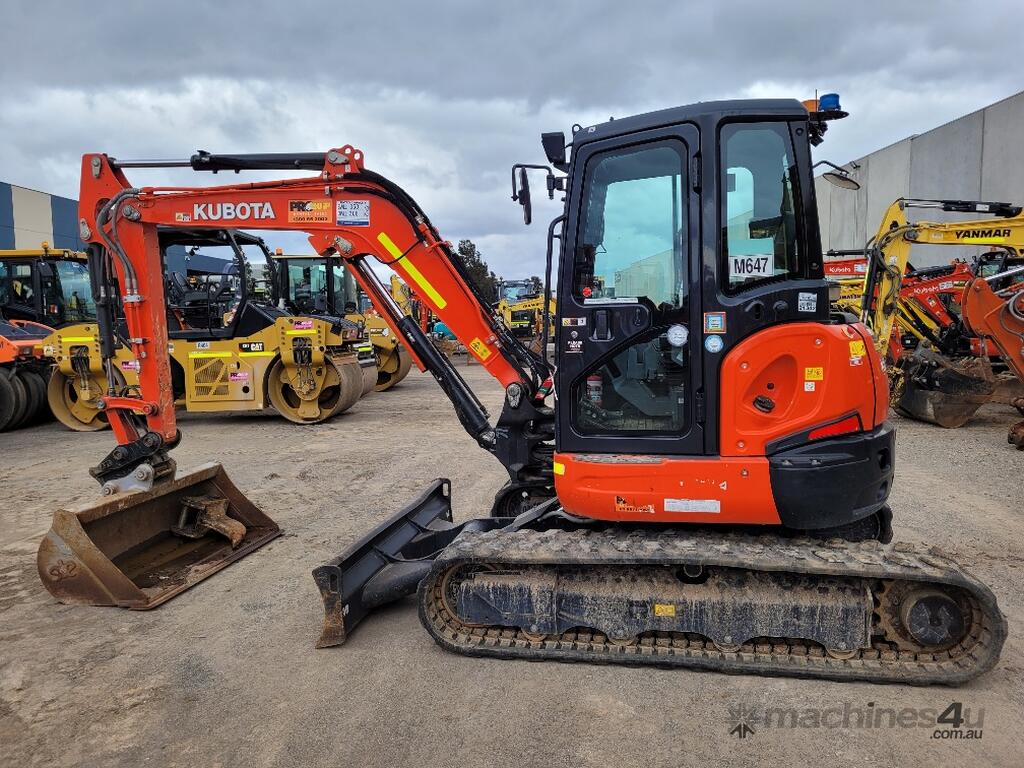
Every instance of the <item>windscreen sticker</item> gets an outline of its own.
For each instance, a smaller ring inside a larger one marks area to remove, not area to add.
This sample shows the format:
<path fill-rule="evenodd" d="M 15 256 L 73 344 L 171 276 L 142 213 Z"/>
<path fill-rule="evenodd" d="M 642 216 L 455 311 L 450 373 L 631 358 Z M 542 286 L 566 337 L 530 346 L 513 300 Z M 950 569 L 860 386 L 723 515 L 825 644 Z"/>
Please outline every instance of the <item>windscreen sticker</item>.
<path fill-rule="evenodd" d="M 729 256 L 729 270 L 730 282 L 736 282 L 751 279 L 771 278 L 775 275 L 774 254 L 761 254 Z"/>
<path fill-rule="evenodd" d="M 347 226 L 370 226 L 370 200 L 338 200 L 336 203 L 336 224 Z"/>
<path fill-rule="evenodd" d="M 714 499 L 685 499 L 665 498 L 664 505 L 665 512 L 719 514 L 721 511 L 721 504 L 720 500 Z"/>
<path fill-rule="evenodd" d="M 805 367 L 804 376 L 805 381 L 822 381 L 824 376 L 824 371 L 823 367 Z"/>
<path fill-rule="evenodd" d="M 726 312 L 704 312 L 704 334 L 722 334 L 726 333 Z"/>
<path fill-rule="evenodd" d="M 798 292 L 798 312 L 815 312 L 817 308 L 817 294 L 812 292 Z"/>
<path fill-rule="evenodd" d="M 292 223 L 330 223 L 331 201 L 327 199 L 307 200 L 290 200 L 288 204 L 288 221 Z"/>

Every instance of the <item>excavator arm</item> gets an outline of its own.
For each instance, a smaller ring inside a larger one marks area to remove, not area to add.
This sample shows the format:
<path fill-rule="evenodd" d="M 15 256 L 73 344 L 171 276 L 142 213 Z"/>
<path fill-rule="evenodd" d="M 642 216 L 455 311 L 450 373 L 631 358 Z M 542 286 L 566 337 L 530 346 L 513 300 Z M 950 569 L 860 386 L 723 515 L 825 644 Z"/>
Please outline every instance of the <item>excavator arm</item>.
<path fill-rule="evenodd" d="M 901 286 L 913 245 L 952 245 L 997 248 L 1015 254 L 1024 250 L 1024 208 L 1007 203 L 974 201 L 898 199 L 888 207 L 875 237 L 868 246 L 868 264 L 863 289 L 862 319 L 872 331 L 876 348 L 884 358 L 898 312 Z M 926 345 L 907 357 L 901 357 L 891 369 L 893 407 L 909 416 L 948 427 L 960 426 L 994 395 L 995 383 L 987 358 L 980 358 L 967 366 L 959 365 Z M 1021 350 L 1024 343 L 1021 322 L 1020 293 L 1012 286 L 998 295 L 989 284 L 1022 271 L 1019 267 L 987 277 L 975 276 L 964 285 L 961 302 L 961 319 L 966 330 L 989 342 L 1023 382 Z M 907 221 L 907 208 L 931 209 L 957 213 L 986 214 L 992 218 L 952 222 Z M 1014 438 L 1015 432 L 1024 434 L 1019 425 L 1011 430 L 1010 442 L 1020 445 L 1021 437 Z"/>
<path fill-rule="evenodd" d="M 396 184 L 364 167 L 363 153 L 349 145 L 320 154 L 218 156 L 200 152 L 187 161 L 119 161 L 98 153 L 84 156 L 79 221 L 95 261 L 117 272 L 134 357 L 140 362 L 140 393 L 127 397 L 110 393 L 104 400 L 119 446 L 93 474 L 102 481 L 124 475 L 145 461 L 154 466 L 166 464 L 165 452 L 178 440 L 171 394 L 163 284 L 163 271 L 156 234 L 157 226 L 302 231 L 318 254 L 338 253 L 394 332 L 404 340 L 421 370 L 430 370 L 452 402 L 465 429 L 505 464 L 513 480 L 539 481 L 550 476 L 550 453 L 539 446 L 550 437 L 551 412 L 534 399 L 550 372 L 546 363 L 524 346 L 498 321 L 471 283 L 459 259 L 415 201 Z M 443 320 L 469 351 L 506 390 L 506 409 L 496 425 L 489 424 L 487 411 L 449 360 L 437 351 L 414 320 L 404 312 L 370 266 L 374 261 L 395 271 L 431 311 Z M 125 168 L 177 165 L 207 171 L 315 169 L 319 173 L 303 178 L 203 187 L 133 187 L 125 176 Z M 107 292 L 114 286 L 103 280 Z"/>

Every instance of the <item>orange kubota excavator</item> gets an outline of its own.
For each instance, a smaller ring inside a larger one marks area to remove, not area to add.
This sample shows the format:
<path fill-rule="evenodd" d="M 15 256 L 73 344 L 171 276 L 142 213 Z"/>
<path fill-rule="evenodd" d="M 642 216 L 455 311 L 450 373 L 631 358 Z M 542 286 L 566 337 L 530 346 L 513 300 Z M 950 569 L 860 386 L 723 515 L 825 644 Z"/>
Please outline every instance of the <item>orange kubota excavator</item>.
<path fill-rule="evenodd" d="M 167 538 L 223 541 L 199 563 L 209 569 L 269 536 L 218 470 L 171 480 L 169 451 L 178 442 L 166 356 L 167 337 L 157 226 L 304 230 L 317 253 L 339 253 L 373 303 L 450 399 L 464 428 L 510 474 L 488 517 L 453 523 L 448 480 L 442 480 L 339 557 L 313 572 L 326 608 L 320 646 L 340 644 L 370 609 L 418 590 L 421 621 L 440 645 L 458 653 L 495 657 L 636 663 L 849 680 L 958 684 L 993 667 L 1007 627 L 991 591 L 944 555 L 886 543 L 891 539 L 889 497 L 895 457 L 886 378 L 866 327 L 830 312 L 819 241 L 809 152 L 839 109 L 810 111 L 794 100 L 709 102 L 621 119 L 542 139 L 550 165 L 513 168 L 513 194 L 531 220 L 528 170 L 544 170 L 549 194 L 565 191 L 565 211 L 548 227 L 546 297 L 550 295 L 554 240 L 560 240 L 555 365 L 520 344 L 474 289 L 461 262 L 416 202 L 395 183 L 365 168 L 363 154 L 349 145 L 323 153 L 260 155 L 197 154 L 184 161 L 119 161 L 100 153 L 83 157 L 80 217 L 95 273 L 118 278 L 135 357 L 141 364 L 139 393 L 104 398 L 119 445 L 92 473 L 116 495 L 99 508 L 64 514 L 40 549 L 40 574 L 60 599 L 92 602 L 106 584 L 77 554 L 83 529 L 157 506 Z M 503 410 L 494 422 L 458 372 L 399 307 L 369 265 L 390 265 L 504 388 Z M 130 167 L 188 165 L 198 171 L 307 170 L 305 177 L 212 187 L 133 187 L 124 173 Z M 287 339 L 299 354 L 318 340 L 297 333 Z M 141 543 L 130 552 L 103 551 L 115 561 L 145 556 Z"/>

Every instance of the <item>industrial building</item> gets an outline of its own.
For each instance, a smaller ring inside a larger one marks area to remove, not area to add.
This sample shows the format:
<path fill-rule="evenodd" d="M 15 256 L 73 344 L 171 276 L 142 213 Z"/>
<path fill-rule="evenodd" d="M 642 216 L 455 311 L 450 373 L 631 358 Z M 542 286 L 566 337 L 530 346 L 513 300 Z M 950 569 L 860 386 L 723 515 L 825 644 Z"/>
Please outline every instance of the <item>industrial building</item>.
<path fill-rule="evenodd" d="M 1024 91 L 921 134 L 912 136 L 880 149 L 843 166 L 861 186 L 857 191 L 838 188 L 819 176 L 815 181 L 823 251 L 861 248 L 874 233 L 885 209 L 899 197 L 996 201 L 1018 203 L 1024 200 L 1024 147 L 1019 138 L 1020 127 L 1024 124 Z M 978 248 L 947 249 L 920 249 L 914 255 L 915 265 L 926 266 L 947 263 L 955 256 L 972 255 Z M 943 221 L 957 217 L 928 209 L 927 219 Z M 915 212 L 910 220 L 925 218 L 922 212 Z"/>

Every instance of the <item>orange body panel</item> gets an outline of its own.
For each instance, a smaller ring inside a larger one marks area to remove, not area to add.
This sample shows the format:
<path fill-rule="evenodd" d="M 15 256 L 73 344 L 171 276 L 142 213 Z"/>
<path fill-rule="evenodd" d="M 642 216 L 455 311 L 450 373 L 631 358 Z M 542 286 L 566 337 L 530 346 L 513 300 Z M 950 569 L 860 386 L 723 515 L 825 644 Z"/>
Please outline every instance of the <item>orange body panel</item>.
<path fill-rule="evenodd" d="M 555 484 L 558 497 L 567 512 L 585 517 L 610 521 L 745 524 L 779 525 L 780 521 L 773 499 L 768 470 L 768 461 L 763 457 L 736 459 L 627 455 L 555 453 Z"/>
<path fill-rule="evenodd" d="M 728 353 L 721 365 L 720 452 L 722 456 L 765 456 L 766 443 L 834 421 L 856 412 L 865 430 L 879 423 L 877 405 L 880 394 L 877 389 L 882 379 L 880 360 L 868 350 L 873 346 L 868 332 L 863 325 L 825 325 L 814 323 L 793 323 L 770 327 L 747 338 Z M 770 399 L 775 405 L 767 414 L 753 404 L 759 395 Z M 882 402 L 887 403 L 886 393 L 882 392 Z"/>
<path fill-rule="evenodd" d="M 659 455 L 555 454 L 555 483 L 558 496 L 566 510 L 576 515 L 603 520 L 668 523 L 673 522 L 766 525 L 781 524 L 770 481 L 766 444 L 857 414 L 863 429 L 875 428 L 885 420 L 888 404 L 887 380 L 867 329 L 862 325 L 825 325 L 813 323 L 789 323 L 759 331 L 732 349 L 721 363 L 720 456 L 683 457 Z M 766 414 L 753 405 L 758 395 L 770 398 L 775 406 Z"/>
<path fill-rule="evenodd" d="M 1006 364 L 1013 370 L 1020 379 L 1024 379 L 1024 323 L 1009 311 L 1011 303 L 1016 307 L 1018 314 L 1024 314 L 1024 290 L 1019 291 L 1008 298 L 998 297 L 984 279 L 979 278 L 972 281 L 964 291 L 962 317 L 969 330 L 979 336 L 992 341 Z"/>

